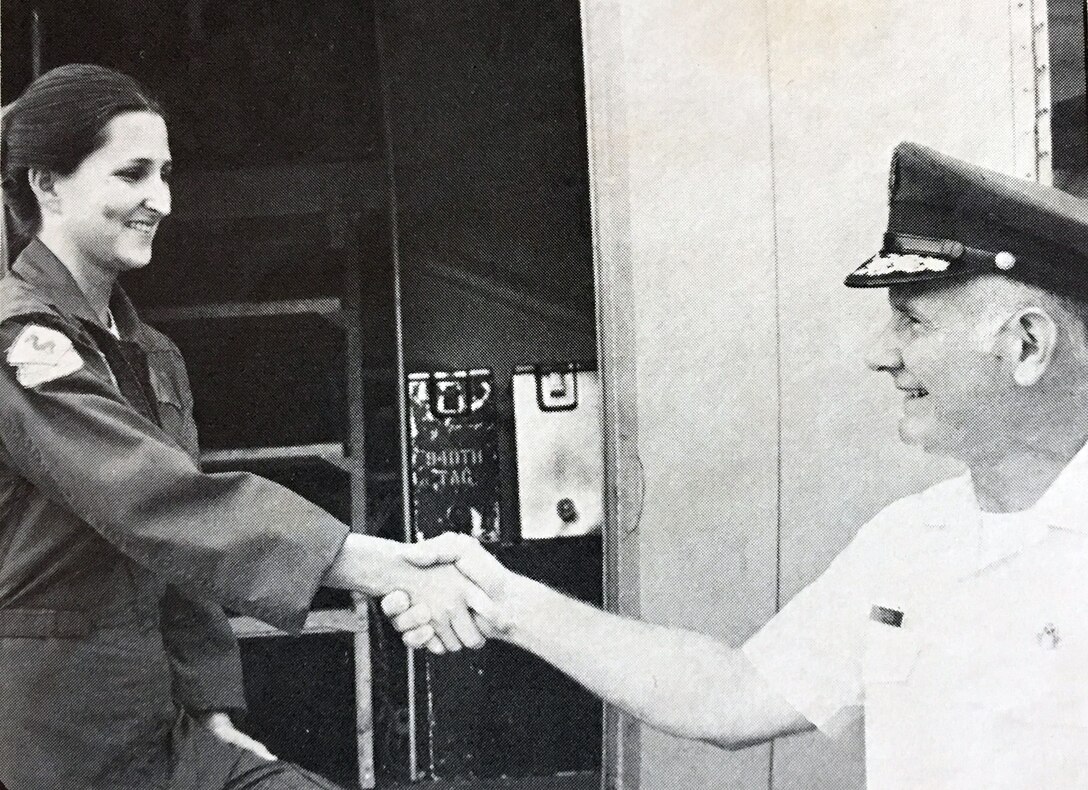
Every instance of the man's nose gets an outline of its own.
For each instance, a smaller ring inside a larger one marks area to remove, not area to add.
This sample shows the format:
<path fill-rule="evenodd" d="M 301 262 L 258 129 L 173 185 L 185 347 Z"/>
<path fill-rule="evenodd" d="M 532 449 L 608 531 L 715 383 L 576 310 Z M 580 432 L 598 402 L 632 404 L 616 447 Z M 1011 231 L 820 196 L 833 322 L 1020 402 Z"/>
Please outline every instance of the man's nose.
<path fill-rule="evenodd" d="M 881 372 L 898 370 L 903 364 L 900 346 L 890 326 L 882 331 L 874 340 L 865 356 L 866 365 L 873 371 Z"/>

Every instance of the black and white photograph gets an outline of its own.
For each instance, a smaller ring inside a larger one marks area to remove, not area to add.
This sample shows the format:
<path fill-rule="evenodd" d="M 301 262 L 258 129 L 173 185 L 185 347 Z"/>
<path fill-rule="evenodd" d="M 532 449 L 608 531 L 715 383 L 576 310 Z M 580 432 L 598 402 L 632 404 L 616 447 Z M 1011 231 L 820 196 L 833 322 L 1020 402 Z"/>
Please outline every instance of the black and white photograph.
<path fill-rule="evenodd" d="M 0 0 L 0 790 L 1088 790 L 1088 4 L 1083 0 L 307 0 Z"/>

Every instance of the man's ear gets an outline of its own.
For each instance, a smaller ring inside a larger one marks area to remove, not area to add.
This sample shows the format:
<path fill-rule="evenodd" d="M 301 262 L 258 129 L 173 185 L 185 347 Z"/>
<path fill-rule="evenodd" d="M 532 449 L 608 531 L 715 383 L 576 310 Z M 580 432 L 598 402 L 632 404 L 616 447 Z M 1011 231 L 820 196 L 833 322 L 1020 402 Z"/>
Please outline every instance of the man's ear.
<path fill-rule="evenodd" d="M 60 198 L 56 189 L 56 174 L 50 171 L 32 168 L 28 172 L 28 179 L 30 187 L 42 209 L 56 213 L 60 207 Z"/>
<path fill-rule="evenodd" d="M 1026 307 L 1017 312 L 1006 325 L 1007 338 L 1011 352 L 1010 361 L 1013 365 L 1013 379 L 1019 386 L 1031 386 L 1039 381 L 1053 360 L 1060 333 L 1058 324 L 1048 312 L 1040 307 Z"/>

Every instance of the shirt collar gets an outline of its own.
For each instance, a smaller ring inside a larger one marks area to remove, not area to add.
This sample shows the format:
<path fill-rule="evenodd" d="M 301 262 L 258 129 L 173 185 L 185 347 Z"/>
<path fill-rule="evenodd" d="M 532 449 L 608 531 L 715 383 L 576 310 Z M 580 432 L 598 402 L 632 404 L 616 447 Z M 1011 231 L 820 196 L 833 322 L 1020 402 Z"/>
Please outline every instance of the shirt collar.
<path fill-rule="evenodd" d="M 1035 504 L 1021 513 L 1036 523 L 1041 523 L 1053 527 L 1081 532 L 1088 534 L 1088 445 L 1084 445 L 1074 456 Z"/>
<path fill-rule="evenodd" d="M 1031 509 L 1038 518 L 1049 526 L 1088 533 L 1088 445 L 1084 445 L 1066 466 L 1039 500 Z"/>
<path fill-rule="evenodd" d="M 41 240 L 35 236 L 21 252 L 11 267 L 14 274 L 35 287 L 39 294 L 62 314 L 86 321 L 105 329 L 106 327 L 91 307 L 86 296 L 67 268 Z M 111 309 L 122 337 L 137 334 L 140 324 L 137 313 L 130 300 L 119 285 L 115 285 L 110 304 Z"/>

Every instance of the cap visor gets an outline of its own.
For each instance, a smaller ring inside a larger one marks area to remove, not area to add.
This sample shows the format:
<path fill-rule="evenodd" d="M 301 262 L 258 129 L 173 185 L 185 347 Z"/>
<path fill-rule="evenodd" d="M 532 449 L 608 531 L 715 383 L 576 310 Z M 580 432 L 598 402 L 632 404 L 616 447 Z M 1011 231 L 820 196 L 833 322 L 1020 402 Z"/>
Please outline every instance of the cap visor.
<path fill-rule="evenodd" d="M 881 253 L 872 257 L 845 278 L 844 283 L 849 288 L 879 288 L 893 285 L 926 282 L 962 276 L 980 271 L 966 263 L 910 254 L 890 253 Z"/>

